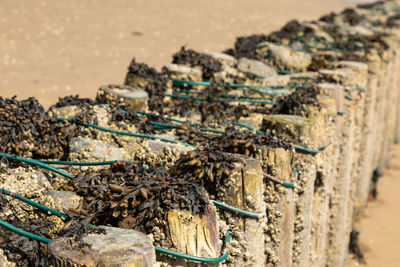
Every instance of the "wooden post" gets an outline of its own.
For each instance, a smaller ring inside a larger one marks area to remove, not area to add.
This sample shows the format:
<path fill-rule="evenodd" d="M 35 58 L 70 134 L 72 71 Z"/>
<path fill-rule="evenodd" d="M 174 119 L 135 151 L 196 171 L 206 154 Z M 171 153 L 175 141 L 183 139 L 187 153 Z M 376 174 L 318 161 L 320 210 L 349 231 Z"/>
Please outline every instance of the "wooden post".
<path fill-rule="evenodd" d="M 359 91 L 353 89 L 359 86 L 365 86 L 366 80 L 366 75 L 362 76 L 362 71 L 358 73 L 349 68 L 344 69 L 330 70 L 320 70 L 321 80 L 332 81 L 345 86 L 346 92 L 344 104 L 343 125 L 338 140 L 341 147 L 338 165 L 338 171 L 333 188 L 333 192 L 331 200 L 330 216 L 328 237 L 326 247 L 329 248 L 327 252 L 326 264 L 337 266 L 341 265 L 346 254 L 350 234 L 352 227 L 353 205 L 352 192 L 354 187 L 357 183 L 358 176 L 356 170 L 358 164 L 362 119 L 363 102 Z M 361 68 L 365 70 L 365 65 Z M 353 68 L 356 65 L 352 64 Z"/>
<path fill-rule="evenodd" d="M 268 266 L 291 266 L 292 263 L 293 253 L 295 209 L 294 189 L 284 187 L 269 179 L 265 179 L 264 186 L 264 200 L 266 204 L 267 219 L 264 228 L 266 262 Z M 289 183 L 296 182 L 294 175 L 294 152 L 283 148 L 266 148 L 263 152 L 263 160 L 268 167 L 270 175 Z"/>
<path fill-rule="evenodd" d="M 218 219 L 215 206 L 211 204 L 204 215 L 195 215 L 188 211 L 178 210 L 173 210 L 167 213 L 167 225 L 164 231 L 168 231 L 168 234 L 171 238 L 173 250 L 184 254 L 208 258 L 220 257 L 222 244 L 220 240 L 219 230 L 220 230 Z M 183 258 L 170 257 L 164 254 L 157 254 L 157 262 L 162 265 L 173 266 L 197 266 L 198 263 L 182 259 Z M 218 264 L 210 264 L 216 266 Z"/>
<path fill-rule="evenodd" d="M 217 200 L 237 208 L 262 215 L 265 214 L 265 204 L 263 200 L 263 175 L 261 167 L 257 160 L 240 155 L 234 155 L 234 157 L 240 157 L 243 163 L 236 163 L 226 185 L 217 191 Z M 253 266 L 261 266 L 265 264 L 263 225 L 265 218 L 250 218 L 243 215 L 222 209 L 219 209 L 220 216 L 225 220 L 231 233 L 232 240 L 231 244 L 232 248 L 230 256 L 226 261 L 233 266 L 242 266 L 246 265 Z"/>
<path fill-rule="evenodd" d="M 340 145 L 338 141 L 338 132 L 342 125 L 342 118 L 337 115 L 337 110 L 342 110 L 344 99 L 344 90 L 341 85 L 324 83 L 317 85 L 320 89 L 319 101 L 327 113 L 327 118 L 325 126 L 325 131 L 321 130 L 322 134 L 329 138 L 329 140 L 323 139 L 325 143 L 325 148 L 316 155 L 317 165 L 317 181 L 314 188 L 314 194 L 312 222 L 312 226 L 310 235 L 308 266 L 323 266 L 327 248 L 326 246 L 327 242 L 330 197 L 333 191 L 333 185 L 337 175 L 337 166 L 339 157 Z"/>
<path fill-rule="evenodd" d="M 290 261 L 286 262 L 282 262 L 282 266 L 307 266 L 309 254 L 309 247 L 312 217 L 314 190 L 314 185 L 316 174 L 316 161 L 313 155 L 297 153 L 292 166 L 292 174 L 294 167 L 297 167 L 299 175 L 296 188 L 294 189 L 287 189 L 286 193 L 288 197 L 292 202 L 292 209 L 285 207 L 289 210 L 283 212 L 287 213 L 291 218 L 291 222 L 294 226 L 291 226 L 292 232 L 285 232 L 285 236 L 290 238 L 292 243 L 290 248 L 286 246 L 281 246 L 285 249 L 291 249 L 292 257 Z M 276 133 L 277 137 L 293 142 L 294 144 L 303 146 L 312 149 L 316 149 L 320 125 L 324 124 L 323 117 L 315 117 L 316 121 L 312 119 L 303 117 L 288 115 L 270 115 L 264 117 L 263 129 L 270 129 Z M 287 251 L 286 254 L 291 253 Z"/>

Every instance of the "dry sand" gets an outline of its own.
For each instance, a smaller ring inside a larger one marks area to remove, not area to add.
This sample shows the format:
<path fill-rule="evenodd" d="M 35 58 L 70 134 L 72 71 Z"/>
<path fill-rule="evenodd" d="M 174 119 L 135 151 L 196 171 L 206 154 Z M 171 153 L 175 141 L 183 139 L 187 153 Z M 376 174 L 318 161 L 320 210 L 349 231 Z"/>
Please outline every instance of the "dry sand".
<path fill-rule="evenodd" d="M 332 11 L 338 11 L 362 1 L 316 0 L 282 0 L 278 1 L 258 0 L 189 0 L 66 0 L 0 0 L 0 95 L 10 97 L 17 94 L 20 99 L 35 95 L 46 107 L 55 102 L 58 96 L 74 94 L 93 98 L 100 85 L 113 83 L 122 84 L 129 62 L 133 57 L 158 68 L 171 61 L 171 55 L 183 45 L 199 50 L 221 51 L 232 46 L 237 36 L 268 32 L 278 29 L 291 19 L 310 20 Z M 398 145 L 393 162 L 393 166 L 380 181 L 378 202 L 370 203 L 363 226 L 361 242 L 369 266 L 400 266 L 400 249 L 396 242 L 400 239 L 400 199 L 397 191 L 400 187 L 400 148 Z M 355 262 L 349 261 L 347 266 L 357 266 Z"/>
<path fill-rule="evenodd" d="M 291 19 L 310 20 L 332 11 L 339 11 L 352 4 L 335 0 L 282 0 L 278 1 L 258 0 L 138 0 L 70 0 L 66 1 L 56 0 L 0 0 L 0 91 L 2 96 L 12 96 L 16 94 L 21 97 L 35 96 L 46 106 L 56 101 L 57 97 L 78 93 L 82 96 L 94 97 L 99 85 L 114 83 L 122 83 L 130 60 L 134 57 L 159 69 L 163 64 L 171 62 L 171 55 L 183 45 L 200 51 L 206 50 L 219 51 L 233 46 L 236 37 L 258 33 L 266 33 L 279 28 Z"/>

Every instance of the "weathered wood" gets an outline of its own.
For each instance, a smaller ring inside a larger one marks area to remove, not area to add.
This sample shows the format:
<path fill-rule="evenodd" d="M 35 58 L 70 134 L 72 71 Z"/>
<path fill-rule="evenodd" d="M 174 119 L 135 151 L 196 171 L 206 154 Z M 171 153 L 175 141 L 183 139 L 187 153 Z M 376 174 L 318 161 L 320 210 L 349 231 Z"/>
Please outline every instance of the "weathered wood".
<path fill-rule="evenodd" d="M 324 71 L 320 71 L 322 79 L 335 82 L 344 86 L 346 90 L 346 98 L 344 102 L 344 108 L 345 114 L 343 114 L 344 122 L 338 140 L 341 145 L 341 152 L 339 157 L 338 172 L 337 177 L 333 186 L 333 192 L 331 200 L 330 217 L 328 237 L 326 248 L 330 247 L 326 256 L 326 264 L 333 266 L 341 265 L 346 254 L 349 237 L 352 228 L 353 208 L 353 202 L 354 198 L 353 189 L 358 182 L 359 176 L 357 171 L 359 170 L 358 165 L 360 154 L 361 133 L 363 117 L 362 113 L 363 109 L 363 99 L 359 91 L 352 88 L 365 86 L 366 82 L 365 70 L 365 66 L 357 66 L 364 71 L 357 72 L 349 68 Z M 347 63 L 354 69 L 356 65 Z"/>
<path fill-rule="evenodd" d="M 311 228 L 312 211 L 313 205 L 314 185 L 316 174 L 316 161 L 313 155 L 296 153 L 295 161 L 292 164 L 292 173 L 295 166 L 298 170 L 298 179 L 296 189 L 286 189 L 288 197 L 293 203 L 292 208 L 285 211 L 293 224 L 291 227 L 292 233 L 285 231 L 285 235 L 290 237 L 292 244 L 290 245 L 292 252 L 291 260 L 287 262 L 283 262 L 281 266 L 307 266 L 309 254 L 309 244 Z M 271 129 L 279 137 L 290 141 L 296 144 L 313 149 L 317 149 L 316 143 L 318 139 L 319 133 L 318 129 L 323 128 L 324 114 L 320 117 L 316 116 L 313 119 L 296 116 L 286 115 L 272 115 L 264 117 L 264 125 L 265 129 Z M 287 249 L 287 245 L 282 247 Z"/>
<path fill-rule="evenodd" d="M 295 204 L 293 188 L 286 188 L 273 181 L 265 179 L 264 186 L 264 200 L 266 204 L 267 218 L 264 228 L 265 244 L 265 252 L 267 260 L 267 266 L 291 266 L 294 234 L 293 231 L 295 216 Z M 281 148 L 266 148 L 263 152 L 263 157 L 264 165 L 268 166 L 269 174 L 285 182 L 297 182 L 294 177 L 293 162 L 294 155 L 293 151 L 288 150 Z"/>
<path fill-rule="evenodd" d="M 234 155 L 234 157 L 241 159 L 241 163 L 237 163 L 228 179 L 228 183 L 223 186 L 217 194 L 217 200 L 237 208 L 259 214 L 265 214 L 265 205 L 263 199 L 263 176 L 261 167 L 258 161 L 241 155 Z M 263 225 L 265 218 L 249 218 L 233 212 L 220 209 L 219 212 L 226 221 L 232 236 L 232 247 L 231 254 L 227 261 L 228 265 L 239 266 L 262 266 L 265 262 L 264 250 L 263 243 L 264 245 Z"/>
<path fill-rule="evenodd" d="M 215 205 L 209 205 L 205 214 L 201 215 L 195 215 L 188 211 L 174 210 L 168 212 L 167 219 L 167 230 L 172 242 L 173 247 L 172 250 L 188 255 L 197 256 L 208 258 L 220 257 L 222 243 L 220 242 L 219 231 L 219 225 L 217 217 Z M 197 263 L 174 257 L 169 257 L 163 254 L 157 254 L 157 261 L 164 266 L 197 266 Z"/>
<path fill-rule="evenodd" d="M 323 83 L 325 84 L 319 84 L 320 92 L 318 98 L 321 104 L 326 108 L 328 119 L 325 126 L 325 131 L 320 132 L 329 138 L 326 148 L 318 153 L 316 157 L 317 163 L 317 177 L 318 181 L 315 183 L 312 220 L 312 226 L 310 234 L 309 253 L 308 266 L 322 266 L 325 258 L 327 241 L 330 197 L 333 191 L 333 184 L 337 175 L 337 166 L 340 148 L 338 140 L 338 132 L 342 124 L 342 117 L 337 115 L 337 110 L 341 110 L 343 106 L 344 96 L 344 89 L 340 85 Z"/>

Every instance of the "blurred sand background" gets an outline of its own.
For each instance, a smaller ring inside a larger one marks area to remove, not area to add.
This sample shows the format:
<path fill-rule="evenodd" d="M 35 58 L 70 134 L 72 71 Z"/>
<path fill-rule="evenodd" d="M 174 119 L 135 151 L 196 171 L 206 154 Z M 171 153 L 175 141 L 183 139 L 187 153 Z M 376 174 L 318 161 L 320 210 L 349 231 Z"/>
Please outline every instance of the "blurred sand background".
<path fill-rule="evenodd" d="M 0 0 L 0 95 L 7 98 L 17 94 L 20 99 L 35 95 L 46 108 L 55 102 L 59 96 L 79 94 L 83 97 L 94 97 L 99 86 L 112 83 L 121 84 L 126 73 L 126 68 L 133 57 L 140 61 L 160 69 L 163 64 L 171 62 L 171 55 L 183 45 L 198 50 L 220 51 L 233 46 L 236 37 L 246 35 L 269 32 L 279 28 L 291 19 L 311 20 L 328 13 L 338 11 L 364 1 L 340 0 L 228 0 L 107 0 Z M 400 148 L 397 146 L 394 166 L 380 182 L 380 193 L 378 201 L 371 203 L 368 209 L 361 236 L 361 245 L 365 252 L 368 266 L 400 266 L 400 249 L 397 244 L 400 239 L 400 200 L 396 191 L 400 188 Z M 347 266 L 357 266 L 357 262 L 349 261 Z"/>

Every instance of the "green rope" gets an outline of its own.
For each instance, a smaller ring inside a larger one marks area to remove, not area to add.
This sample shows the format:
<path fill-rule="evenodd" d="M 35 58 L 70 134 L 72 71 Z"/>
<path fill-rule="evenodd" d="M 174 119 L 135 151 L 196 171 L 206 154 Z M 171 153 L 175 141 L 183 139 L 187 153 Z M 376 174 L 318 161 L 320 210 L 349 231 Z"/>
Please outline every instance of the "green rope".
<path fill-rule="evenodd" d="M 78 166 L 93 166 L 106 165 L 110 165 L 116 162 L 115 161 L 108 161 L 90 162 L 80 162 L 62 161 L 58 161 L 42 160 L 38 160 L 41 162 L 47 164 L 65 165 Z"/>
<path fill-rule="evenodd" d="M 344 110 L 337 110 L 337 114 L 339 115 L 343 115 L 347 112 Z"/>
<path fill-rule="evenodd" d="M 274 98 L 270 97 L 260 97 L 242 96 L 226 94 L 222 94 L 220 95 L 221 97 L 232 98 L 244 99 L 261 100 L 274 100 Z M 177 93 L 195 94 L 203 94 L 207 93 L 209 95 L 217 95 L 217 93 L 209 92 L 194 91 L 188 90 L 178 90 Z"/>
<path fill-rule="evenodd" d="M 262 174 L 265 176 L 265 177 L 273 182 L 277 183 L 285 187 L 291 188 L 295 188 L 296 184 L 297 183 L 293 183 L 285 182 L 279 179 L 265 173 Z"/>
<path fill-rule="evenodd" d="M 239 122 L 233 121 L 227 121 L 226 123 L 232 124 L 242 127 L 246 128 L 252 131 L 256 131 L 258 134 L 262 134 L 264 133 L 260 130 L 254 128 L 250 126 Z"/>
<path fill-rule="evenodd" d="M 183 142 L 159 136 L 145 134 L 137 133 L 125 132 L 106 128 L 93 124 L 89 123 L 85 123 L 67 118 L 56 118 L 56 120 L 61 121 L 66 121 L 80 125 L 87 126 L 85 127 L 90 127 L 103 131 L 121 135 L 125 135 L 135 137 L 145 138 L 154 139 L 158 139 L 162 141 L 178 144 L 181 144 L 190 147 L 196 148 L 196 146 Z"/>
<path fill-rule="evenodd" d="M 285 75 L 296 74 L 300 72 L 292 72 L 287 70 L 277 69 L 275 70 L 280 74 L 287 74 Z"/>
<path fill-rule="evenodd" d="M 289 48 L 296 51 L 308 54 L 312 56 L 315 55 L 311 52 L 303 49 L 296 48 L 292 46 L 284 44 L 272 42 L 272 44 L 279 46 L 280 46 L 284 47 Z M 260 49 L 261 48 L 268 47 L 269 45 L 270 44 L 265 44 L 263 45 L 257 45 L 252 48 L 252 50 Z"/>
<path fill-rule="evenodd" d="M 175 125 L 167 124 L 165 123 L 161 123 L 150 121 L 151 124 L 158 127 L 155 129 L 164 129 L 179 128 L 179 126 Z M 216 133 L 223 134 L 226 132 L 222 130 L 213 129 L 209 128 L 199 128 L 200 131 L 207 132 L 211 132 Z"/>
<path fill-rule="evenodd" d="M 313 149 L 298 145 L 293 145 L 293 147 L 297 150 L 302 151 L 308 153 L 315 154 L 319 153 L 319 150 Z"/>
<path fill-rule="evenodd" d="M 285 90 L 275 90 L 273 86 L 250 85 L 244 84 L 237 84 L 233 83 L 229 84 L 220 83 L 220 85 L 224 86 L 225 85 L 233 88 L 237 88 L 245 90 L 251 90 L 257 92 L 261 94 L 269 95 L 280 94 L 287 94 L 291 93 Z M 174 85 L 180 86 L 183 85 L 195 85 L 193 86 L 200 85 L 211 85 L 211 83 L 207 81 L 197 82 L 199 81 L 183 80 L 172 80 Z M 260 90 L 260 89 L 264 89 L 265 90 Z M 268 91 L 263 91 L 266 90 Z"/>
<path fill-rule="evenodd" d="M 311 86 L 310 84 L 306 84 L 290 83 L 292 84 L 280 85 L 273 85 L 273 88 L 310 88 Z"/>
<path fill-rule="evenodd" d="M 290 77 L 290 79 L 299 79 L 312 80 L 316 80 L 316 78 L 311 76 L 305 76 L 307 75 L 301 76 L 303 75 L 299 76 Z"/>
<path fill-rule="evenodd" d="M 345 98 L 351 101 L 353 101 L 353 97 L 350 95 L 345 95 Z"/>
<path fill-rule="evenodd" d="M 22 158 L 22 157 L 13 156 L 5 153 L 1 153 L 0 151 L 0 156 L 3 157 L 5 157 L 9 159 L 21 162 L 24 162 L 29 164 L 36 165 L 54 172 L 63 176 L 67 178 L 72 179 L 73 177 L 72 175 L 55 168 L 48 165 L 38 160 Z"/>
<path fill-rule="evenodd" d="M 330 145 L 332 144 L 330 142 L 326 144 L 318 147 L 319 152 L 320 151 L 323 151 L 325 149 Z"/>
<path fill-rule="evenodd" d="M 56 210 L 43 205 L 24 197 L 20 195 L 4 189 L 2 188 L 0 188 L 0 193 L 10 196 L 11 196 L 24 202 L 35 207 L 47 212 L 49 212 L 60 217 L 62 217 L 67 219 L 71 218 L 69 216 L 63 213 Z"/>
<path fill-rule="evenodd" d="M 348 86 L 343 86 L 345 90 L 356 90 L 364 92 L 366 91 L 366 88 L 361 86 L 350 87 Z"/>
<path fill-rule="evenodd" d="M 195 123 L 187 122 L 173 118 L 169 117 L 162 117 L 167 120 L 176 122 L 181 123 L 187 123 L 191 126 L 200 126 L 200 124 Z M 159 117 L 161 115 L 159 115 L 152 113 L 145 112 L 141 111 L 137 111 L 135 112 L 142 115 L 151 116 Z"/>
<path fill-rule="evenodd" d="M 185 259 L 193 261 L 203 262 L 210 263 L 216 263 L 221 262 L 227 259 L 229 255 L 229 251 L 227 249 L 226 251 L 222 256 L 214 258 L 208 258 L 196 256 L 193 256 L 173 251 L 162 248 L 155 246 L 155 251 L 161 253 L 162 253 L 176 257 Z M 229 244 L 231 242 L 229 233 L 227 230 L 226 235 L 226 243 Z"/>
<path fill-rule="evenodd" d="M 24 236 L 41 242 L 48 243 L 52 240 L 50 239 L 48 239 L 31 233 L 23 230 L 19 228 L 13 226 L 9 224 L 4 221 L 0 220 L 0 226 L 1 226 L 12 231 L 16 233 Z"/>
<path fill-rule="evenodd" d="M 263 214 L 258 213 L 254 213 L 242 210 L 226 204 L 220 202 L 215 200 L 211 200 L 213 204 L 214 204 L 219 207 L 223 208 L 227 210 L 235 212 L 239 214 L 244 215 L 248 217 L 257 218 L 259 218 L 263 216 Z"/>
<path fill-rule="evenodd" d="M 342 49 L 330 47 L 320 47 L 312 45 L 304 45 L 304 47 L 311 49 L 315 49 L 323 51 L 338 51 L 342 50 Z"/>
<path fill-rule="evenodd" d="M 211 132 L 221 134 L 225 134 L 225 131 L 224 130 L 220 130 L 207 128 L 201 128 L 198 130 L 206 132 Z"/>
<path fill-rule="evenodd" d="M 184 95 L 168 94 L 164 94 L 163 96 L 171 97 L 174 98 L 191 100 L 206 101 L 226 102 L 242 102 L 255 103 L 262 104 L 277 105 L 277 103 L 268 101 L 264 101 L 248 99 L 237 99 L 217 98 L 217 99 L 202 97 L 192 97 Z"/>
<path fill-rule="evenodd" d="M 293 188 L 297 185 L 294 183 L 282 182 L 282 185 L 286 187 Z"/>
<path fill-rule="evenodd" d="M 190 81 L 184 80 L 178 80 L 174 79 L 172 81 L 174 86 L 175 85 L 179 86 L 186 85 L 191 85 L 204 86 L 208 86 L 212 84 L 208 81 L 196 81 L 188 80 Z"/>
<path fill-rule="evenodd" d="M 255 131 L 259 134 L 263 134 L 264 133 L 260 130 L 254 128 L 250 126 L 239 122 L 231 121 L 227 121 L 227 123 L 229 123 L 242 127 L 246 128 L 250 130 Z M 315 154 L 319 153 L 319 150 L 312 149 L 308 148 L 298 145 L 294 144 L 293 147 L 297 150 L 313 154 Z"/>

